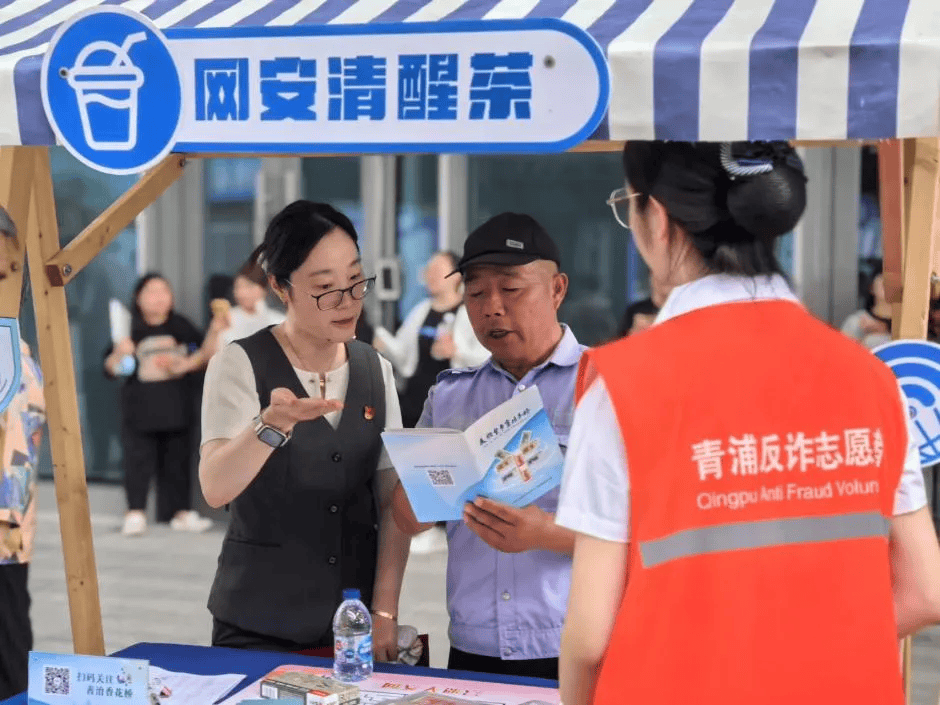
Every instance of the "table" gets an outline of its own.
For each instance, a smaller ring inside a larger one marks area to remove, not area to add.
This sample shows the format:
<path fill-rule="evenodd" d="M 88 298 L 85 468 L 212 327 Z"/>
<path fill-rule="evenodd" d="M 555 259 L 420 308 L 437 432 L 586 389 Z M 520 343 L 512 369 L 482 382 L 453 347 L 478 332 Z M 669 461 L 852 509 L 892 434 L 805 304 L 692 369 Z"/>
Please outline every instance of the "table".
<path fill-rule="evenodd" d="M 289 664 L 332 667 L 332 660 L 288 653 L 252 651 L 225 648 L 144 642 L 136 644 L 111 655 L 118 657 L 144 659 L 154 665 L 168 670 L 204 675 L 213 675 L 227 673 L 243 673 L 247 676 L 236 688 L 244 688 L 279 666 Z M 534 686 L 544 688 L 557 688 L 557 682 L 543 679 L 506 676 L 377 663 L 374 670 L 378 673 L 392 673 L 492 683 Z M 0 705 L 26 705 L 27 697 L 24 692 L 0 703 Z"/>

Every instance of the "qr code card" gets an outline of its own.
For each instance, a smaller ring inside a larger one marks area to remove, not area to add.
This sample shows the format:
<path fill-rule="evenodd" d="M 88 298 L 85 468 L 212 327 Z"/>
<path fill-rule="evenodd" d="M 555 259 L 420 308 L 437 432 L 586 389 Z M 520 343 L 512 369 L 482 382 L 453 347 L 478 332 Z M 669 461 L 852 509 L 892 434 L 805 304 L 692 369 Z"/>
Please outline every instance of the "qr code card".
<path fill-rule="evenodd" d="M 84 656 L 71 654 L 55 654 L 39 652 L 30 652 L 29 666 L 28 705 L 101 705 L 119 702 L 134 705 L 149 705 L 149 666 L 147 661 L 121 658 Z"/>
<path fill-rule="evenodd" d="M 71 669 L 64 666 L 43 666 L 43 672 L 44 678 L 43 693 L 47 695 L 63 696 L 67 696 L 71 695 Z"/>

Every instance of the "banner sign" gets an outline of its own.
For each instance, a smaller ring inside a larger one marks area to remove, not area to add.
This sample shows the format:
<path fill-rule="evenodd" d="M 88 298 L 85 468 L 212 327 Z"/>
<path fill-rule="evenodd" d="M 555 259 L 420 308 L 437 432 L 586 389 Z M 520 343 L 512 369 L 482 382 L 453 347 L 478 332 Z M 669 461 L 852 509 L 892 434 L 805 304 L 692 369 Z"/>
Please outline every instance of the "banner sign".
<path fill-rule="evenodd" d="M 158 29 L 147 17 L 121 7 L 97 7 L 81 13 L 58 29 L 45 54 L 42 71 L 42 94 L 46 114 L 59 140 L 80 160 L 98 170 L 119 174 L 135 173 L 153 165 L 171 151 L 195 153 L 529 153 L 565 151 L 591 136 L 605 115 L 609 97 L 608 68 L 601 49 L 590 35 L 570 23 L 554 19 L 281 27 Z"/>

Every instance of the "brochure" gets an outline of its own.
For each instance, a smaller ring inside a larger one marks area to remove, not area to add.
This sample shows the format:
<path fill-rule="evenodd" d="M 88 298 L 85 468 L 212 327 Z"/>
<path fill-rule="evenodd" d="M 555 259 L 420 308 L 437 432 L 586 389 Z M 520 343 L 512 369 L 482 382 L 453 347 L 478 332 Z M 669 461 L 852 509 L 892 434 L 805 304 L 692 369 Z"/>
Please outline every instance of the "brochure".
<path fill-rule="evenodd" d="M 465 431 L 442 428 L 392 430 L 381 435 L 418 520 L 422 522 L 461 520 L 465 503 L 482 496 L 517 507 L 525 507 L 560 484 L 564 459 L 537 387 L 531 387 L 482 416 Z"/>

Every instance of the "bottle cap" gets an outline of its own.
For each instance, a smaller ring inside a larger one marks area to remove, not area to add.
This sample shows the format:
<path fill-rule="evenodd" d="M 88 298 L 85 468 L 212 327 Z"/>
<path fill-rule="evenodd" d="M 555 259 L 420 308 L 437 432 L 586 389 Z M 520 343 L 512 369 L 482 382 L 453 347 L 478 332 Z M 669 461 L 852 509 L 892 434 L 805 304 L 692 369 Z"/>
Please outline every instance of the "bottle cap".
<path fill-rule="evenodd" d="M 361 595 L 360 590 L 356 588 L 348 588 L 343 590 L 343 600 L 361 600 Z"/>

